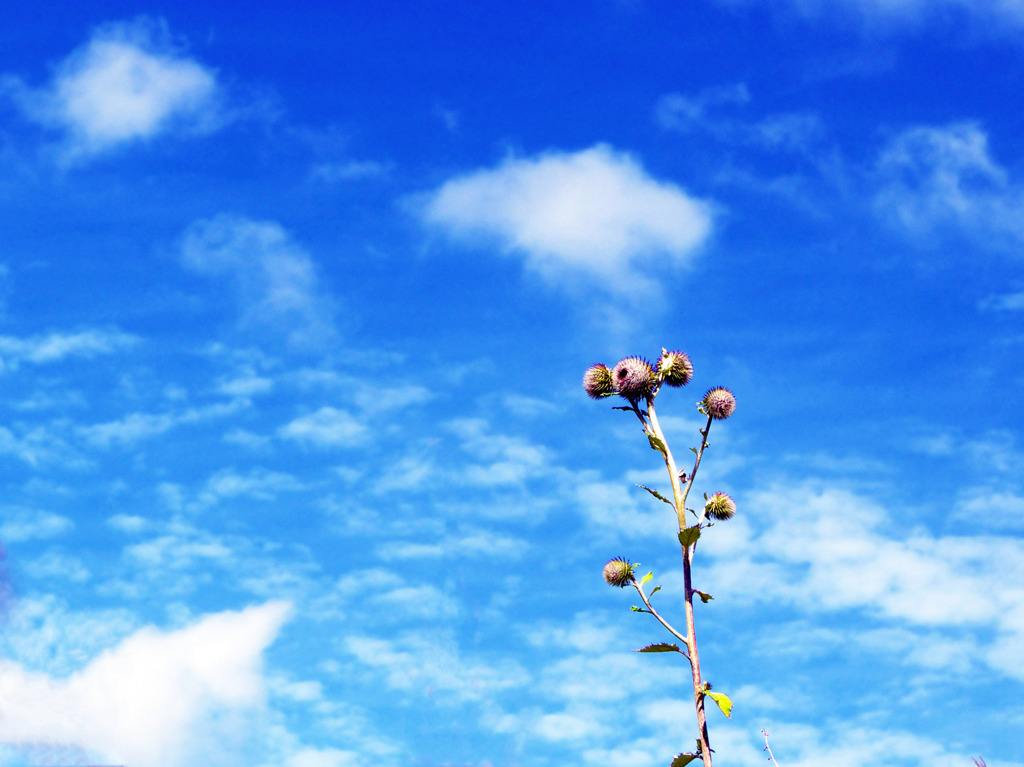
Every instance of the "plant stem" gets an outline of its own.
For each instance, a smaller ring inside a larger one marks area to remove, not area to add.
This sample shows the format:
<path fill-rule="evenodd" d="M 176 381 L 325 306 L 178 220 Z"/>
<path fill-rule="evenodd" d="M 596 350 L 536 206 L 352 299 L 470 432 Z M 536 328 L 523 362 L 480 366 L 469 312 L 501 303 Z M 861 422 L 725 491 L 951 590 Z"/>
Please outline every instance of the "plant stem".
<path fill-rule="evenodd" d="M 693 546 L 683 547 L 683 557 L 686 621 L 688 641 L 687 645 L 690 661 L 698 726 L 700 737 L 700 749 L 703 760 L 704 767 L 712 767 L 712 762 L 706 722 L 706 715 L 704 703 L 705 697 L 702 680 L 695 632 L 693 602 L 693 592 L 691 582 L 691 564 L 693 553 Z"/>
<path fill-rule="evenodd" d="M 695 631 L 691 569 L 695 543 L 682 546 L 685 597 L 684 606 L 686 625 L 686 642 L 691 668 L 695 706 L 698 724 L 700 752 L 705 767 L 712 767 L 712 759 L 707 730 L 705 706 L 705 694 L 701 673 Z M 686 500 L 698 470 L 707 441 L 711 420 L 709 415 L 705 429 L 701 431 L 702 441 L 696 455 L 693 469 L 683 489 L 676 464 L 657 417 L 654 405 L 654 392 L 647 399 L 647 426 L 664 447 L 663 456 L 670 476 L 680 534 L 686 529 Z M 697 521 L 698 526 L 704 521 L 703 509 Z"/>
<path fill-rule="evenodd" d="M 651 605 L 648 597 L 643 591 L 642 587 L 635 579 L 632 584 L 639 594 L 649 613 L 655 617 L 670 633 L 686 645 L 689 646 L 687 637 L 681 634 L 662 617 Z"/>
<path fill-rule="evenodd" d="M 770 748 L 768 740 L 768 734 L 765 729 L 762 728 L 761 732 L 764 736 L 766 745 L 764 749 L 769 755 L 770 761 L 778 767 L 779 764 L 775 758 Z M 984 767 L 983 761 L 979 767 Z M 977 762 L 974 763 L 978 764 Z"/>

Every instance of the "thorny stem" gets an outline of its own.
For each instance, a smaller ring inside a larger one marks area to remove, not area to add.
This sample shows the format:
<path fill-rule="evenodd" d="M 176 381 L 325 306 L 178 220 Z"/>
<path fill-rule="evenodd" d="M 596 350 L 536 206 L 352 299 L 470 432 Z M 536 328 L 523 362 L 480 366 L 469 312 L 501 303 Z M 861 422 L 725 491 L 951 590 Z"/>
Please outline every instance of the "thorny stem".
<path fill-rule="evenodd" d="M 685 598 L 684 605 L 686 624 L 686 643 L 690 662 L 699 736 L 699 750 L 705 767 L 713 767 L 707 729 L 705 706 L 705 688 L 702 680 L 695 631 L 691 569 L 696 542 L 682 547 Z M 634 410 L 645 425 L 664 447 L 662 452 L 670 477 L 680 533 L 686 529 L 686 499 L 697 473 L 703 453 L 707 445 L 707 438 L 711 424 L 710 415 L 705 428 L 701 431 L 702 439 L 700 447 L 696 453 L 694 466 L 683 490 L 676 463 L 659 424 L 654 405 L 657 389 L 647 397 L 647 421 L 634 404 Z M 703 509 L 696 524 L 700 526 L 705 518 Z"/>
<path fill-rule="evenodd" d="M 649 613 L 655 617 L 670 633 L 686 645 L 688 645 L 687 637 L 681 634 L 664 619 L 651 605 L 648 597 L 644 592 L 641 585 L 634 580 L 632 584 L 639 594 Z"/>
<path fill-rule="evenodd" d="M 778 767 L 779 764 L 775 758 L 770 748 L 768 741 L 768 734 L 765 729 L 762 728 L 761 732 L 765 739 L 766 744 L 764 750 L 768 752 L 770 761 Z"/>

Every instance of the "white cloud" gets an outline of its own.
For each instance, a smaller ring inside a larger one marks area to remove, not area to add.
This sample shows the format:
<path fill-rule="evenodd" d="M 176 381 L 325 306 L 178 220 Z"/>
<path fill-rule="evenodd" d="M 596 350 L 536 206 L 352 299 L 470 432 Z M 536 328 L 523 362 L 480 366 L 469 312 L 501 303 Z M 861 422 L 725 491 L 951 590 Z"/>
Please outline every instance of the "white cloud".
<path fill-rule="evenodd" d="M 228 403 L 217 403 L 197 408 L 192 408 L 179 412 L 157 413 L 132 413 L 116 421 L 82 427 L 78 430 L 88 441 L 98 446 L 107 447 L 116 444 L 128 444 L 162 434 L 181 425 L 198 423 L 230 415 L 248 406 L 248 400 L 236 400 Z"/>
<path fill-rule="evenodd" d="M 365 763 L 361 755 L 355 752 L 329 748 L 322 749 L 304 748 L 289 757 L 286 763 L 286 767 L 354 767 Z"/>
<path fill-rule="evenodd" d="M 182 129 L 193 132 L 209 130 L 216 125 L 218 89 L 214 72 L 174 49 L 164 25 L 145 20 L 111 24 L 100 27 L 86 44 L 72 53 L 56 67 L 52 81 L 45 89 L 33 90 L 16 81 L 8 82 L 16 100 L 30 119 L 66 133 L 66 157 L 73 159 L 95 154 L 124 143 L 147 139 L 171 129 Z"/>
<path fill-rule="evenodd" d="M 196 222 L 185 232 L 181 259 L 187 268 L 206 276 L 227 278 L 233 286 L 241 313 L 240 326 L 246 329 L 275 331 L 284 335 L 289 342 L 300 346 L 317 347 L 330 343 L 335 337 L 333 302 L 321 287 L 315 264 L 309 254 L 297 245 L 283 228 L 275 222 L 257 221 L 241 217 L 221 215 Z"/>
<path fill-rule="evenodd" d="M 424 219 L 457 237 L 493 239 L 506 251 L 523 256 L 527 267 L 557 285 L 572 275 L 588 275 L 615 292 L 628 292 L 649 284 L 638 263 L 647 256 L 665 256 L 676 265 L 690 264 L 698 247 L 707 239 L 711 230 L 711 206 L 692 197 L 676 185 L 652 178 L 635 158 L 602 144 L 575 153 L 551 152 L 532 159 L 510 158 L 495 169 L 482 170 L 449 180 L 426 199 L 421 211 Z"/>
<path fill-rule="evenodd" d="M 964 490 L 957 502 L 956 511 L 959 518 L 968 523 L 990 529 L 996 529 L 1024 531 L 1024 495 L 1017 490 L 1005 487 L 976 487 Z"/>
<path fill-rule="evenodd" d="M 271 602 L 261 606 L 210 615 L 182 630 L 166 632 L 146 627 L 92 660 L 81 670 L 64 679 L 29 671 L 12 662 L 0 662 L 0 742 L 7 744 L 31 744 L 50 743 L 74 746 L 110 763 L 130 764 L 139 767 L 183 767 L 202 755 L 195 748 L 209 737 L 231 741 L 243 733 L 232 730 L 245 726 L 244 720 L 231 716 L 261 709 L 265 695 L 261 656 L 287 618 L 291 608 L 286 602 Z"/>
<path fill-rule="evenodd" d="M 773 114 L 756 119 L 743 119 L 727 116 L 722 112 L 730 107 L 746 108 L 752 99 L 745 83 L 736 84 L 707 89 L 695 95 L 672 93 L 661 98 L 655 108 L 655 119 L 662 128 L 685 133 L 699 130 L 710 134 L 722 141 L 733 144 L 753 145 L 772 150 L 808 150 L 820 141 L 824 132 L 819 116 L 811 113 L 785 113 Z"/>
<path fill-rule="evenodd" d="M 990 156 L 987 134 L 974 123 L 960 123 L 942 127 L 918 127 L 905 131 L 893 139 L 880 155 L 878 173 L 882 184 L 874 202 L 878 210 L 915 234 L 926 234 L 956 226 L 968 234 L 992 242 L 1019 246 L 1024 237 L 1024 187 L 1010 179 L 1008 172 Z"/>
<path fill-rule="evenodd" d="M 282 438 L 290 439 L 320 447 L 351 446 L 362 442 L 366 433 L 366 426 L 349 413 L 326 405 L 315 412 L 295 419 L 280 429 L 279 434 Z"/>
<path fill-rule="evenodd" d="M 246 475 L 239 474 L 233 470 L 227 469 L 218 472 L 208 478 L 199 496 L 199 502 L 203 505 L 215 504 L 219 499 L 243 496 L 264 500 L 273 500 L 278 493 L 301 489 L 303 485 L 297 478 L 290 474 L 259 469 L 250 470 Z"/>
<path fill-rule="evenodd" d="M 316 180 L 327 182 L 352 181 L 385 177 L 390 173 L 391 168 L 390 164 L 373 161 L 360 161 L 353 160 L 345 162 L 323 163 L 315 165 L 311 171 L 311 177 Z"/>
<path fill-rule="evenodd" d="M 455 474 L 454 479 L 461 484 L 484 486 L 511 484 L 521 484 L 528 480 L 549 472 L 553 461 L 547 449 L 541 445 L 536 445 L 518 437 L 492 433 L 486 420 L 477 418 L 454 419 L 445 424 L 446 429 L 456 434 L 460 438 L 462 449 L 478 461 L 461 466 Z"/>
<path fill-rule="evenodd" d="M 806 483 L 771 488 L 743 498 L 737 518 L 718 526 L 702 542 L 702 553 L 717 560 L 705 573 L 711 594 L 764 601 L 774 600 L 814 612 L 860 610 L 891 627 L 901 627 L 923 636 L 929 632 L 984 628 L 995 630 L 997 640 L 982 640 L 975 657 L 987 656 L 990 666 L 1014 678 L 1024 678 L 1024 665 L 999 652 L 996 641 L 1002 637 L 1024 643 L 1024 588 L 1024 541 L 984 535 L 933 536 L 916 529 L 893 535 L 899 517 L 886 511 L 879 503 L 842 489 Z M 942 640 L 937 633 L 929 642 Z"/>
<path fill-rule="evenodd" d="M 21 363 L 44 364 L 57 362 L 72 356 L 89 358 L 102 354 L 108 354 L 127 349 L 135 345 L 139 341 L 136 337 L 117 331 L 89 330 L 75 333 L 54 333 L 23 338 L 0 336 L 0 371 L 8 368 L 17 369 Z"/>
<path fill-rule="evenodd" d="M 979 308 L 985 310 L 1008 311 L 1019 311 L 1024 310 L 1024 291 L 1012 293 L 989 296 L 982 300 L 979 304 Z"/>
<path fill-rule="evenodd" d="M 79 559 L 75 558 L 54 550 L 49 550 L 38 557 L 22 561 L 22 570 L 33 579 L 41 580 L 54 579 L 75 582 L 85 582 L 91 578 L 91 573 Z"/>
<path fill-rule="evenodd" d="M 848 11 L 870 26 L 898 24 L 913 25 L 933 19 L 949 19 L 962 23 L 964 16 L 950 15 L 949 11 L 959 11 L 982 22 L 990 23 L 993 32 L 998 33 L 1005 31 L 1005 24 L 1013 27 L 1024 25 L 1024 6 L 1016 0 L 790 0 L 790 4 L 801 14 L 835 19 L 835 11 Z M 725 2 L 735 2 L 735 0 L 721 0 Z"/>
<path fill-rule="evenodd" d="M 116 514 L 106 519 L 107 525 L 114 529 L 124 533 L 130 534 L 144 531 L 148 526 L 148 522 L 145 518 L 135 515 Z"/>
<path fill-rule="evenodd" d="M 0 526 L 0 542 L 9 543 L 54 537 L 69 531 L 73 526 L 73 522 L 68 518 L 52 513 L 39 510 L 5 508 L 3 512 L 3 522 Z"/>
<path fill-rule="evenodd" d="M 512 660 L 492 661 L 464 657 L 459 653 L 457 643 L 435 631 L 427 635 L 416 634 L 384 639 L 366 636 L 350 635 L 344 639 L 344 648 L 365 667 L 374 669 L 382 681 L 390 687 L 417 696 L 431 695 L 436 702 L 455 703 L 486 700 L 504 690 L 523 687 L 529 681 L 525 670 Z"/>

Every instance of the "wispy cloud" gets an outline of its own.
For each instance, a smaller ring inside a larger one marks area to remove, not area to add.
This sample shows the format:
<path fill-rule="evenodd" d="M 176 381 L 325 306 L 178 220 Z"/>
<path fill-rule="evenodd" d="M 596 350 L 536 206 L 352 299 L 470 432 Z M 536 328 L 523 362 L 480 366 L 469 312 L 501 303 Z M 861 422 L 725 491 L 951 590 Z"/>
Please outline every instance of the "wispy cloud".
<path fill-rule="evenodd" d="M 1008 311 L 1019 311 L 1024 310 L 1024 291 L 1021 292 L 1007 293 L 989 296 L 979 302 L 979 308 L 983 310 Z"/>
<path fill-rule="evenodd" d="M 1008 172 L 990 156 L 987 133 L 974 123 L 957 123 L 941 127 L 925 126 L 912 128 L 896 136 L 881 153 L 877 170 L 881 185 L 875 200 L 878 210 L 914 234 L 948 231 L 953 227 L 974 238 L 988 243 L 1018 246 L 1024 239 L 1024 186 L 1011 178 Z"/>
<path fill-rule="evenodd" d="M 5 508 L 3 512 L 3 521 L 0 525 L 0 542 L 7 543 L 49 538 L 60 535 L 72 529 L 73 523 L 70 519 L 53 513 L 39 510 Z"/>
<path fill-rule="evenodd" d="M 185 55 L 172 44 L 168 30 L 163 23 L 145 19 L 139 21 L 114 23 L 99 27 L 88 42 L 57 65 L 52 81 L 41 89 L 32 89 L 16 78 L 6 78 L 7 89 L 29 119 L 63 133 L 65 159 L 81 159 L 127 143 L 148 139 L 171 130 L 194 132 L 208 131 L 217 125 L 218 85 L 213 71 Z"/>
<path fill-rule="evenodd" d="M 227 279 L 233 288 L 241 316 L 239 322 L 241 329 L 278 333 L 291 344 L 301 347 L 323 347 L 335 339 L 334 304 L 321 285 L 313 259 L 290 236 L 278 223 L 225 215 L 195 222 L 185 233 L 182 249 L 182 262 L 189 269 L 203 275 Z"/>
<path fill-rule="evenodd" d="M 278 433 L 281 437 L 318 447 L 341 447 L 355 445 L 364 441 L 367 430 L 365 425 L 348 412 L 332 407 L 323 407 L 315 412 L 295 419 L 281 428 Z"/>
<path fill-rule="evenodd" d="M 809 17 L 833 21 L 844 16 L 836 12 L 844 12 L 847 18 L 859 21 L 868 28 L 885 29 L 919 25 L 931 21 L 947 22 L 956 21 L 962 24 L 965 17 L 986 24 L 990 32 L 997 34 L 1005 33 L 1007 25 L 1012 29 L 1024 25 L 1024 6 L 1011 0 L 790 0 L 789 6 L 800 14 Z M 776 9 L 783 6 L 778 3 L 771 3 Z M 722 0 L 732 2 L 736 0 Z"/>
<path fill-rule="evenodd" d="M 737 83 L 704 90 L 694 95 L 671 93 L 661 98 L 655 108 L 655 119 L 662 128 L 683 133 L 702 131 L 726 143 L 756 146 L 767 150 L 809 151 L 819 143 L 825 131 L 817 114 L 806 112 L 775 113 L 752 119 L 747 116 L 729 115 L 727 110 L 745 108 L 751 103 L 751 95 L 745 83 Z"/>
<path fill-rule="evenodd" d="M 616 293 L 629 293 L 642 286 L 651 287 L 641 264 L 645 257 L 661 256 L 680 266 L 691 263 L 699 246 L 709 237 L 712 225 L 711 205 L 695 198 L 675 184 L 651 177 L 635 157 L 602 144 L 574 153 L 552 152 L 533 158 L 510 158 L 496 168 L 481 170 L 452 179 L 424 198 L 420 211 L 425 221 L 460 239 L 493 242 L 503 251 L 524 258 L 525 266 L 553 284 L 562 285 L 567 278 L 587 276 Z"/>
<path fill-rule="evenodd" d="M 316 164 L 309 173 L 312 179 L 325 182 L 345 182 L 387 177 L 390 173 L 392 168 L 391 164 L 368 160 L 352 160 L 343 162 L 327 162 Z"/>
<path fill-rule="evenodd" d="M 248 400 L 234 400 L 229 402 L 219 403 L 178 411 L 159 413 L 132 413 L 113 421 L 81 427 L 78 431 L 90 442 L 103 448 L 119 444 L 129 444 L 160 435 L 181 425 L 198 423 L 213 419 L 224 417 L 248 406 Z"/>
<path fill-rule="evenodd" d="M 0 336 L 0 371 L 7 369 L 16 369 L 21 363 L 44 364 L 57 362 L 66 358 L 75 356 L 88 358 L 103 354 L 109 354 L 128 349 L 139 342 L 135 336 L 114 330 L 87 330 L 73 333 L 59 332 L 22 338 L 9 336 Z"/>

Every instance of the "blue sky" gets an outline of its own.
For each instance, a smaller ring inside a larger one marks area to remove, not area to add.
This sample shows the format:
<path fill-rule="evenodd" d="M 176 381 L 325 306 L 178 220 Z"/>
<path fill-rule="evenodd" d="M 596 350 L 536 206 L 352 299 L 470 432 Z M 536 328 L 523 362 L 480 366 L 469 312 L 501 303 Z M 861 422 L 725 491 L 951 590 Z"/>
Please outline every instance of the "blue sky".
<path fill-rule="evenodd" d="M 695 402 L 713 385 L 736 392 L 737 414 L 715 427 L 696 491 L 730 493 L 740 511 L 701 539 L 694 584 L 716 598 L 696 611 L 704 675 L 736 704 L 731 720 L 710 712 L 711 741 L 723 765 L 764 765 L 762 727 L 785 767 L 956 766 L 982 754 L 990 767 L 1024 766 L 1024 421 L 1021 410 L 1024 297 L 1024 8 L 995 0 L 741 0 L 680 3 L 628 0 L 528 3 L 384 2 L 370 4 L 45 3 L 0 10 L 0 469 L 3 602 L 0 630 L 0 765 L 259 766 L 263 767 L 663 765 L 693 742 L 688 670 L 670 658 L 630 652 L 665 636 L 600 579 L 604 562 L 623 555 L 654 571 L 664 613 L 679 616 L 682 580 L 673 514 L 633 485 L 666 486 L 662 468 L 631 418 L 583 395 L 580 378 L 589 364 L 680 348 L 692 357 L 695 381 L 658 398 L 660 416 L 677 455 L 699 440 Z"/>

